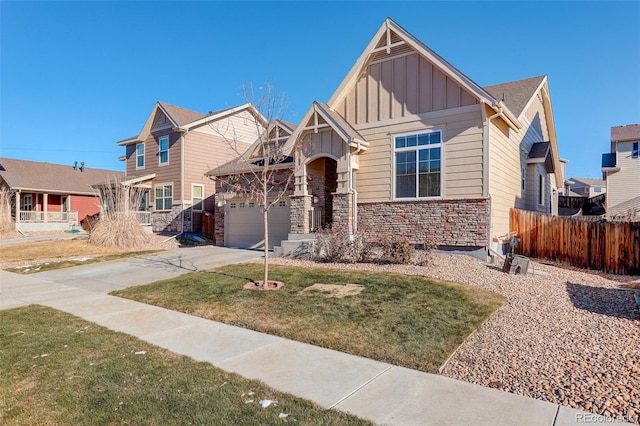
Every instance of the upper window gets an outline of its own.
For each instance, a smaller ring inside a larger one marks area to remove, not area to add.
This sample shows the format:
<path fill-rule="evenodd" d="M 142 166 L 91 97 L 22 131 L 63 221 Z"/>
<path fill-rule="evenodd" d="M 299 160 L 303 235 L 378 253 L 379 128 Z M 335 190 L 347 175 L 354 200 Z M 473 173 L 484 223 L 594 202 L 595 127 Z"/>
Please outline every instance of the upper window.
<path fill-rule="evenodd" d="M 639 142 L 635 142 L 633 143 L 632 154 L 632 158 L 639 158 Z"/>
<path fill-rule="evenodd" d="M 171 210 L 173 198 L 172 199 L 173 188 L 173 184 L 161 184 L 155 186 L 155 210 Z"/>
<path fill-rule="evenodd" d="M 204 189 L 204 185 L 192 184 L 192 209 L 195 211 L 202 211 L 203 209 Z"/>
<path fill-rule="evenodd" d="M 521 169 L 521 190 L 523 193 L 526 189 L 526 169 L 527 168 L 523 167 Z"/>
<path fill-rule="evenodd" d="M 168 136 L 164 136 L 159 138 L 159 164 L 161 165 L 170 163 L 169 162 L 169 138 Z"/>
<path fill-rule="evenodd" d="M 442 195 L 441 184 L 441 158 L 442 136 L 441 130 L 417 134 L 397 136 L 394 139 L 395 163 L 395 198 L 414 198 L 437 197 Z"/>
<path fill-rule="evenodd" d="M 139 169 L 144 168 L 145 165 L 144 160 L 145 148 L 144 143 L 139 143 L 137 144 L 136 145 L 136 168 Z"/>
<path fill-rule="evenodd" d="M 594 192 L 596 193 L 600 193 L 602 192 L 602 188 L 600 187 L 594 187 Z"/>

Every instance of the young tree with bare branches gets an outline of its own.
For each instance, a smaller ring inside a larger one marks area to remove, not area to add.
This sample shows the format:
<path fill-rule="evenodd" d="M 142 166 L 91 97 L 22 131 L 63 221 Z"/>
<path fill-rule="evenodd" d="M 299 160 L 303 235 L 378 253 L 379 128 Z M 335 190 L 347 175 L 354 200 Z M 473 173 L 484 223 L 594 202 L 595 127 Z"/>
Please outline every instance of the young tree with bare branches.
<path fill-rule="evenodd" d="M 269 214 L 271 209 L 290 193 L 295 171 L 293 157 L 299 145 L 290 139 L 294 127 L 283 120 L 288 102 L 285 95 L 276 91 L 272 84 L 267 84 L 256 89 L 250 85 L 244 87 L 244 99 L 254 107 L 253 121 L 258 133 L 257 140 L 245 151 L 241 152 L 239 148 L 237 130 L 228 123 L 224 126 L 212 124 L 214 131 L 223 138 L 238 156 L 237 159 L 217 169 L 215 174 L 217 191 L 247 198 L 255 202 L 261 208 L 264 231 L 264 257 L 263 280 L 257 284 L 262 288 L 269 288 Z"/>

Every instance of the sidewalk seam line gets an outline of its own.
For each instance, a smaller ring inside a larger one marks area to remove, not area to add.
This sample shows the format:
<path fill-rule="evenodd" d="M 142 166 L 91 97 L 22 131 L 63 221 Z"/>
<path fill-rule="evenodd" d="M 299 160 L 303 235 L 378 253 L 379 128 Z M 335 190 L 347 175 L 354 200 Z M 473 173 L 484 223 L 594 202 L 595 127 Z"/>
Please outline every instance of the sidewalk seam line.
<path fill-rule="evenodd" d="M 555 426 L 557 421 L 558 415 L 559 415 L 560 405 L 557 405 L 555 415 L 551 426 Z"/>
<path fill-rule="evenodd" d="M 336 402 L 330 406 L 329 405 L 328 409 L 332 409 L 347 399 L 352 396 L 357 392 L 372 382 L 383 374 L 390 370 L 390 369 L 394 367 L 394 365 L 389 365 L 387 368 L 380 372 L 370 379 Z"/>
<path fill-rule="evenodd" d="M 277 336 L 270 335 L 265 333 L 260 334 L 265 334 L 269 336 L 277 338 L 279 340 L 262 345 L 258 347 L 252 348 L 243 352 L 224 359 L 215 363 L 211 361 L 211 364 L 226 371 L 230 371 L 219 365 L 222 363 L 233 360 L 239 357 L 245 356 L 249 353 L 280 343 L 287 340 L 281 337 Z M 253 330 L 248 330 L 257 333 L 261 332 L 256 332 Z M 239 374 L 243 375 L 240 372 Z M 244 329 L 247 330 L 249 329 Z"/>

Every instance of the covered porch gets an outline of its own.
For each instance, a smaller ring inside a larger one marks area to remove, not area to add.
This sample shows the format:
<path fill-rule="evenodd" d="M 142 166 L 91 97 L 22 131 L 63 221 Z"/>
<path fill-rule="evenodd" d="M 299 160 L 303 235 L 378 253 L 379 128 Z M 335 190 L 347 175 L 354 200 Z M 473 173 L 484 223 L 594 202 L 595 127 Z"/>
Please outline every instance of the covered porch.
<path fill-rule="evenodd" d="M 16 230 L 24 232 L 52 231 L 59 230 L 63 231 L 70 230 L 75 226 L 79 224 L 78 211 L 71 211 L 71 198 L 70 194 L 60 194 L 44 192 L 38 192 L 16 191 L 12 213 Z"/>

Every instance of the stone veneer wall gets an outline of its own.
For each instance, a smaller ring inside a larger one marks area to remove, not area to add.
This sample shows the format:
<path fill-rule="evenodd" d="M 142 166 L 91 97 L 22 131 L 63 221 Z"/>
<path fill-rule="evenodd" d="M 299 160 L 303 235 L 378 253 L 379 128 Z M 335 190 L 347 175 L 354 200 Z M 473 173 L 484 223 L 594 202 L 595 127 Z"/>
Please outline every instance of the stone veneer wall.
<path fill-rule="evenodd" d="M 395 235 L 408 238 L 412 243 L 422 244 L 426 236 L 433 243 L 440 246 L 485 247 L 488 243 L 488 232 L 490 220 L 489 205 L 488 199 L 477 199 L 404 201 L 369 203 L 358 203 L 358 232 L 364 235 L 366 239 L 374 241 L 384 235 Z"/>
<path fill-rule="evenodd" d="M 353 194 L 349 193 L 333 193 L 333 223 L 343 225 L 349 233 L 353 233 Z"/>
<path fill-rule="evenodd" d="M 216 202 L 214 209 L 214 238 L 216 246 L 224 246 L 224 221 L 225 215 L 224 206 L 218 206 Z M 218 197 L 216 194 L 216 199 Z"/>
<path fill-rule="evenodd" d="M 291 221 L 290 233 L 299 234 L 306 234 L 310 232 L 308 212 L 311 210 L 312 198 L 311 194 L 304 196 L 290 196 L 290 223 Z"/>
<path fill-rule="evenodd" d="M 153 232 L 161 232 L 165 231 L 170 232 L 178 232 L 182 231 L 181 220 L 181 214 L 182 206 L 179 204 L 174 204 L 171 211 L 151 211 L 151 223 Z"/>

